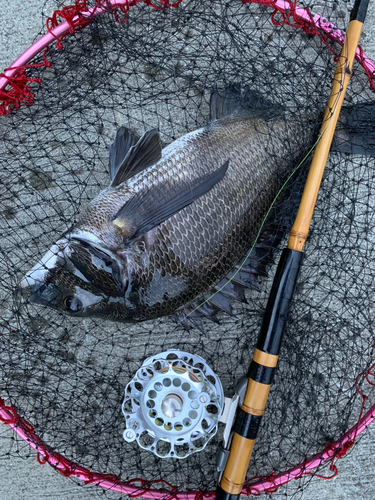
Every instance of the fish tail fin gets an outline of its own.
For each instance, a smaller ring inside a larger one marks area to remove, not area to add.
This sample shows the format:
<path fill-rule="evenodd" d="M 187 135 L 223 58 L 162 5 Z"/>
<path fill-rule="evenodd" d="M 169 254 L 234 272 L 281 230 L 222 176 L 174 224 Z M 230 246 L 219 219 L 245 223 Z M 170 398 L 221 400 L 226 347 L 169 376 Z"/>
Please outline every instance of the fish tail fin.
<path fill-rule="evenodd" d="M 375 157 L 375 102 L 369 102 L 348 106 L 342 107 L 332 144 L 331 151 L 344 153 L 355 154 Z"/>

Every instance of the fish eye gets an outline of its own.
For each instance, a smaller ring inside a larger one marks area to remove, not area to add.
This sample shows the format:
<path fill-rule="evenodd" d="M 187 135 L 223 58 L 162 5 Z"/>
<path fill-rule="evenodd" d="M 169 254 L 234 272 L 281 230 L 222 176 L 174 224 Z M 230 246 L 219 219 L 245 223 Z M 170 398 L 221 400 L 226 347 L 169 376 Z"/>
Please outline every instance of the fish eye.
<path fill-rule="evenodd" d="M 63 301 L 63 305 L 66 311 L 73 312 L 75 313 L 78 312 L 82 309 L 82 304 L 80 300 L 73 296 L 66 296 Z"/>

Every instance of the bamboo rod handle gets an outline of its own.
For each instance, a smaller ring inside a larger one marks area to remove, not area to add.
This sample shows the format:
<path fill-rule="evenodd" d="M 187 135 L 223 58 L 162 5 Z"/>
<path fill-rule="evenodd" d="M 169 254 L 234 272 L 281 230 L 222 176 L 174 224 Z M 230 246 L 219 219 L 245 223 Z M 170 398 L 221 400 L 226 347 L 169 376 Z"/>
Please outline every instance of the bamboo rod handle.
<path fill-rule="evenodd" d="M 363 23 L 357 20 L 353 20 L 349 25 L 345 42 L 341 52 L 335 73 L 331 93 L 325 113 L 320 132 L 321 137 L 316 147 L 311 164 L 297 215 L 289 236 L 288 248 L 293 250 L 302 251 L 307 238 L 312 217 L 326 162 L 347 86 L 351 77 L 354 58 L 360 36 Z"/>
<path fill-rule="evenodd" d="M 243 403 L 237 415 L 230 451 L 216 494 L 217 500 L 234 500 L 241 493 L 255 441 L 264 411 L 276 368 L 282 335 L 290 302 L 292 298 L 301 260 L 302 253 L 285 248 L 278 266 L 265 313 L 258 341 L 247 376 L 248 380 L 246 392 Z"/>

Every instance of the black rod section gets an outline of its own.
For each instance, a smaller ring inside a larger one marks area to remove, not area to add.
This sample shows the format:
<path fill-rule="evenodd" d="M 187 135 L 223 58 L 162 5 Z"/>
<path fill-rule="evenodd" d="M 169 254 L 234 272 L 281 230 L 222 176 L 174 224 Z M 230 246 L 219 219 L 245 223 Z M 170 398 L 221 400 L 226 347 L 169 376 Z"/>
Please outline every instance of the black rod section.
<path fill-rule="evenodd" d="M 280 346 L 290 303 L 294 292 L 297 278 L 302 259 L 303 253 L 285 248 L 282 253 L 271 290 L 267 304 L 256 348 L 269 354 L 278 355 L 280 350 Z"/>
<path fill-rule="evenodd" d="M 351 12 L 350 21 L 356 20 L 362 23 L 364 22 L 366 15 L 369 2 L 369 0 L 356 0 L 355 4 Z"/>
<path fill-rule="evenodd" d="M 234 426 L 234 433 L 232 441 L 231 450 L 235 447 L 234 454 L 247 454 L 247 460 L 241 460 L 241 465 L 236 463 L 236 459 L 230 463 L 230 454 L 219 485 L 217 486 L 216 495 L 216 500 L 235 500 L 239 497 L 254 443 L 257 436 L 269 389 L 273 379 L 275 367 L 269 364 L 276 363 L 287 318 L 289 308 L 294 292 L 303 254 L 298 251 L 285 248 L 282 253 L 277 269 L 268 301 L 257 345 L 258 353 L 264 358 L 263 365 L 254 360 L 251 362 L 248 374 L 248 390 L 251 383 L 257 385 L 259 394 L 265 396 L 260 398 L 262 402 L 259 407 L 251 408 L 247 406 L 246 394 L 243 405 L 237 414 Z M 226 482 L 226 475 L 228 464 L 230 471 L 228 475 L 231 479 Z M 232 486 L 240 490 L 237 494 L 231 491 Z"/>

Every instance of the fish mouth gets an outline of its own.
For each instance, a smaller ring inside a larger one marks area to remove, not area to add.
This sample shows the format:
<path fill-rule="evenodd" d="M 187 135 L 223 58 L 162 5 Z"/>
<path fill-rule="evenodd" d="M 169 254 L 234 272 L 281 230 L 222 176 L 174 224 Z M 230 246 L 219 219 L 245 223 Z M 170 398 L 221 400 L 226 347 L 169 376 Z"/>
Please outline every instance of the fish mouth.
<path fill-rule="evenodd" d="M 41 294 L 44 292 L 47 287 L 45 284 L 41 283 L 35 283 L 32 290 L 29 298 L 29 302 L 34 303 L 40 303 Z"/>
<path fill-rule="evenodd" d="M 43 282 L 36 281 L 34 285 L 29 298 L 29 302 L 35 304 L 40 304 L 48 306 L 59 310 L 58 306 L 62 300 L 63 295 L 59 288 L 51 284 L 47 284 Z"/>
<path fill-rule="evenodd" d="M 35 290 L 41 287 L 45 284 L 44 275 L 40 274 L 40 278 L 39 280 L 37 276 L 32 276 L 28 274 L 24 276 L 24 278 L 19 282 L 19 286 L 23 289 L 28 289 L 33 288 L 32 293 L 34 293 L 34 289 Z"/>
<path fill-rule="evenodd" d="M 20 281 L 19 286 L 24 289 L 31 288 L 35 282 L 34 281 L 32 282 L 29 281 L 29 276 L 28 278 L 27 275 Z"/>

